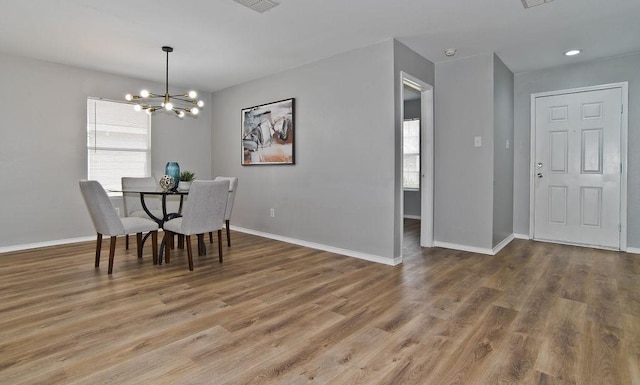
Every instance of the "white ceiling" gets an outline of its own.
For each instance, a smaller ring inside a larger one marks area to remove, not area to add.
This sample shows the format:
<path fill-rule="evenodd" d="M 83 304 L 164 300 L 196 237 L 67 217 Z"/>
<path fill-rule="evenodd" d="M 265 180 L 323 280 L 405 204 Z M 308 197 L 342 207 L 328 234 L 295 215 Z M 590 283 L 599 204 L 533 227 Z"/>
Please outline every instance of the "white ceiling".
<path fill-rule="evenodd" d="M 60 63 L 163 82 L 165 54 L 160 50 L 163 45 L 173 46 L 175 50 L 170 56 L 170 84 L 197 88 L 204 91 L 214 91 L 394 37 L 434 63 L 495 51 L 510 69 L 516 73 L 583 61 L 640 52 L 640 0 L 557 0 L 524 10 L 521 0 L 279 0 L 280 5 L 261 15 L 231 0 L 0 0 L 0 51 Z M 565 50 L 576 47 L 584 50 L 583 54 L 570 58 L 561 55 Z M 453 59 L 445 57 L 443 50 L 456 47 L 458 53 Z"/>

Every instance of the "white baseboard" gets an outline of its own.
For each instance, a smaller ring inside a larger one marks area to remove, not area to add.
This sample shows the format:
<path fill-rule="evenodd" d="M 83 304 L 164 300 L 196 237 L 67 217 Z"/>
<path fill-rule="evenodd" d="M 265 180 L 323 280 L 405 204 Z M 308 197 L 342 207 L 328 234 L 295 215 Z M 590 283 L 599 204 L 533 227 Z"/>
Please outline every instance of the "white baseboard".
<path fill-rule="evenodd" d="M 629 253 L 636 254 L 640 254 L 640 248 L 628 247 L 627 246 L 626 252 Z"/>
<path fill-rule="evenodd" d="M 393 259 L 387 258 L 381 256 L 349 250 L 297 239 L 254 230 L 231 225 L 230 227 L 232 230 L 284 242 L 310 248 L 334 253 L 369 261 L 392 266 L 395 266 L 402 263 L 402 257 L 398 257 Z"/>
<path fill-rule="evenodd" d="M 495 247 L 493 249 L 493 255 L 495 255 L 512 241 L 516 238 L 515 237 L 514 234 L 511 234 L 501 242 Z"/>
<path fill-rule="evenodd" d="M 514 234 L 511 234 L 501 242 L 497 246 L 492 249 L 486 248 L 481 248 L 472 246 L 443 242 L 435 241 L 434 244 L 435 247 L 440 247 L 457 250 L 470 252 L 488 255 L 495 255 L 503 248 L 511 242 L 514 238 Z"/>
<path fill-rule="evenodd" d="M 457 250 L 470 252 L 489 255 L 493 255 L 493 249 L 475 247 L 466 245 L 463 245 L 445 242 L 435 241 L 434 244 L 435 247 L 439 247 Z"/>
<path fill-rule="evenodd" d="M 417 215 L 404 215 L 404 218 L 409 219 L 415 219 L 420 220 L 421 218 L 421 216 Z"/>
<path fill-rule="evenodd" d="M 515 239 L 520 239 L 527 240 L 531 239 L 530 238 L 528 234 L 513 233 Z"/>
<path fill-rule="evenodd" d="M 302 246 L 334 253 L 391 266 L 395 266 L 402 263 L 402 257 L 391 259 L 371 254 L 354 251 L 296 239 L 277 235 L 253 230 L 235 226 L 229 226 L 232 230 L 277 240 Z M 82 237 L 49 241 L 0 247 L 0 254 L 5 253 L 52 246 L 59 246 L 59 245 L 92 241 L 96 240 L 96 236 L 90 236 L 86 237 Z"/>
<path fill-rule="evenodd" d="M 0 254 L 5 253 L 45 247 L 62 245 L 65 244 L 85 242 L 90 241 L 95 241 L 97 236 L 93 235 L 94 236 L 65 239 L 49 241 L 33 243 L 16 245 L 3 247 L 0 247 Z"/>

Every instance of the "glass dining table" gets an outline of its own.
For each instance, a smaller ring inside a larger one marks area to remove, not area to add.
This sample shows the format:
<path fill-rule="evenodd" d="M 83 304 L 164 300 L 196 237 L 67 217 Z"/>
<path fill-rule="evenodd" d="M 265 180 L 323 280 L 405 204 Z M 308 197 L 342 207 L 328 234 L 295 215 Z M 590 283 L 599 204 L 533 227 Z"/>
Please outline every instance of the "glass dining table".
<path fill-rule="evenodd" d="M 126 189 L 115 191 L 113 192 L 120 192 L 124 194 L 139 194 L 142 207 L 146 214 L 161 227 L 167 221 L 181 216 L 184 198 L 188 194 L 188 190 L 169 190 L 167 191 L 156 189 L 135 188 L 137 189 Z M 145 197 L 149 196 L 161 196 L 162 210 L 162 218 L 158 218 L 147 206 Z M 179 196 L 179 206 L 176 212 L 168 212 L 167 207 L 167 198 L 173 196 Z"/>

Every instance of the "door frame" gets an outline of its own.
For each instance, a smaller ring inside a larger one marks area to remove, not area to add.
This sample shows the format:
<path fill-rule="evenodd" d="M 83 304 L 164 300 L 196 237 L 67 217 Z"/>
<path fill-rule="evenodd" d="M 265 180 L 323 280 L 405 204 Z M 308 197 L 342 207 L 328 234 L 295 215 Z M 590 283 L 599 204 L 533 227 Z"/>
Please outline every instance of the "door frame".
<path fill-rule="evenodd" d="M 530 176 L 529 180 L 530 184 L 530 209 L 529 238 L 534 240 L 535 226 L 535 182 L 536 118 L 536 100 L 537 98 L 611 89 L 621 89 L 621 99 L 622 107 L 621 116 L 620 139 L 621 179 L 620 180 L 620 251 L 627 251 L 627 184 L 628 140 L 628 82 L 615 83 L 575 88 L 531 94 L 530 109 Z"/>
<path fill-rule="evenodd" d="M 401 121 L 400 126 L 401 128 L 404 117 L 404 84 L 406 83 L 420 92 L 421 108 L 420 130 L 421 136 L 420 159 L 420 186 L 421 218 L 420 247 L 434 247 L 434 241 L 434 130 L 434 105 L 433 86 L 401 70 L 400 77 L 400 92 L 401 108 L 400 117 Z M 401 186 L 402 192 L 400 195 L 400 223 L 403 223 L 404 203 L 404 191 L 401 177 Z M 400 239 L 402 248 L 404 226 L 400 226 L 401 230 Z M 399 151 L 402 154 L 403 149 L 401 140 Z M 403 166 L 399 169 L 402 175 Z"/>

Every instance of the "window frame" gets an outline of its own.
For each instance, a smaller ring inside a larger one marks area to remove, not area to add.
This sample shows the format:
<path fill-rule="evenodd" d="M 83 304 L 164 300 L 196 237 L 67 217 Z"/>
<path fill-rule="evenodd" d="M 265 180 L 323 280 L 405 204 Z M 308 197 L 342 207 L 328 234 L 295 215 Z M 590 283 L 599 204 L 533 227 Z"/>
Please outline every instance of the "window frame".
<path fill-rule="evenodd" d="M 146 127 L 142 127 L 147 131 L 145 149 L 134 146 L 125 147 L 102 146 L 98 144 L 98 140 L 96 132 L 98 124 L 103 123 L 97 120 L 95 115 L 91 123 L 89 102 L 103 102 L 129 106 L 133 111 L 133 104 L 126 102 L 95 97 L 87 97 L 87 112 L 86 129 L 85 134 L 87 138 L 86 142 L 87 160 L 86 166 L 87 168 L 87 178 L 98 180 L 104 187 L 105 183 L 96 177 L 91 175 L 91 158 L 90 151 L 117 152 L 125 152 L 140 153 L 144 154 L 145 164 L 142 177 L 149 177 L 151 174 L 151 159 L 152 143 L 151 116 L 144 114 L 146 118 Z M 122 196 L 122 193 L 109 191 L 107 188 L 107 194 L 111 197 L 115 197 Z M 125 128 L 133 128 L 133 126 L 119 125 L 112 125 Z M 93 131 L 93 143 L 90 142 L 90 132 Z M 94 114 L 97 112 L 94 106 Z M 124 174 L 120 176 L 128 176 Z"/>
<path fill-rule="evenodd" d="M 408 119 L 403 119 L 402 131 L 403 145 L 402 147 L 403 151 L 403 167 L 402 171 L 403 175 L 402 182 L 402 187 L 404 191 L 419 191 L 421 184 L 421 177 L 420 179 L 421 167 L 420 159 L 421 153 L 421 118 L 410 118 Z M 406 122 L 413 122 L 418 121 L 418 151 L 414 153 L 415 152 L 406 153 L 404 152 L 405 130 L 406 126 L 405 125 Z M 416 172 L 414 171 L 406 171 L 405 166 L 404 157 L 407 155 L 412 155 L 417 156 L 418 174 L 418 187 L 406 186 L 405 182 L 404 173 L 407 172 Z"/>

